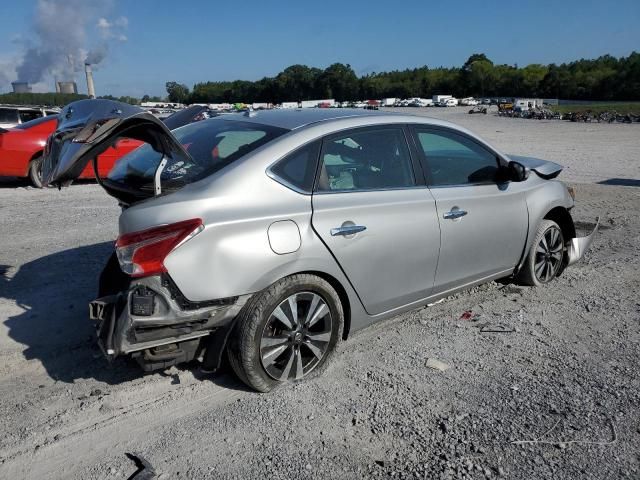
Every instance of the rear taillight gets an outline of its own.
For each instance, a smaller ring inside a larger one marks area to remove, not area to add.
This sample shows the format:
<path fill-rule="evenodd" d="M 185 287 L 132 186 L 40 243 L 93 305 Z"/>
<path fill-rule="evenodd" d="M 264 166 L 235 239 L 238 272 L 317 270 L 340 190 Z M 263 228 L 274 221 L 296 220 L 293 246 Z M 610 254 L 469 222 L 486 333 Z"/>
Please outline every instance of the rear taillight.
<path fill-rule="evenodd" d="M 167 272 L 163 263 L 168 254 L 181 244 L 187 241 L 204 229 L 202 220 L 198 218 L 152 228 L 142 231 L 130 233 L 119 236 L 116 242 L 116 251 L 120 266 L 123 272 L 133 277 L 142 277 Z"/>

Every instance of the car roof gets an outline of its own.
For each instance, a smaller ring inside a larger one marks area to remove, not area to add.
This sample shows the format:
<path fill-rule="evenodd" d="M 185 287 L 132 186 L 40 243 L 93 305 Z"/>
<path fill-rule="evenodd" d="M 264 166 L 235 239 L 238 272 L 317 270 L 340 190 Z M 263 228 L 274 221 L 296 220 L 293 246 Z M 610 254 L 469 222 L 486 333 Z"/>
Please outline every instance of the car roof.
<path fill-rule="evenodd" d="M 392 113 L 359 109 L 339 108 L 300 108 L 298 109 L 283 109 L 251 111 L 243 113 L 224 115 L 223 118 L 258 123 L 291 130 L 299 128 L 315 123 L 331 120 L 353 117 L 382 116 L 396 116 Z"/>
<path fill-rule="evenodd" d="M 399 124 L 420 124 L 435 127 L 441 127 L 465 134 L 490 148 L 499 155 L 506 157 L 503 153 L 472 132 L 463 127 L 448 121 L 420 115 L 382 111 L 342 108 L 310 108 L 308 109 L 282 109 L 253 111 L 242 113 L 225 114 L 205 121 L 210 122 L 225 120 L 241 121 L 278 127 L 301 133 L 313 130 L 315 135 L 325 135 L 333 132 L 335 128 L 342 129 L 390 123 Z"/>

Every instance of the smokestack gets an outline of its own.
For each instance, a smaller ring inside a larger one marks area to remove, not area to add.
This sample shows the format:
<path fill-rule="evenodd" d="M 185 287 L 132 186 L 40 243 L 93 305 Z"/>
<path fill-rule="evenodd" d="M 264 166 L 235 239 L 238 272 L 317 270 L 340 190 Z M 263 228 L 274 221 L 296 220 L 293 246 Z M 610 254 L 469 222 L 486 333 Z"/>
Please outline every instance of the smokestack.
<path fill-rule="evenodd" d="M 91 66 L 91 65 L 87 63 L 85 63 L 85 69 L 87 85 L 87 89 L 88 95 L 91 98 L 96 98 Z"/>

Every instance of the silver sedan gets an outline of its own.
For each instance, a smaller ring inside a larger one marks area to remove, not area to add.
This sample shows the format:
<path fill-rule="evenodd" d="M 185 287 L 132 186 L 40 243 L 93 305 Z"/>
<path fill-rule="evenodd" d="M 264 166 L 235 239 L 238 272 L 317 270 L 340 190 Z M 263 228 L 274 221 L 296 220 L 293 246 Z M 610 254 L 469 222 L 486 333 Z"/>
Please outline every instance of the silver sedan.
<path fill-rule="evenodd" d="M 47 147 L 43 174 L 50 185 L 67 186 L 98 154 L 125 136 L 147 143 L 122 159 L 100 183 L 123 206 L 115 251 L 100 278 L 100 297 L 89 305 L 99 343 L 108 359 L 131 354 L 148 371 L 199 358 L 205 370 L 218 369 L 225 351 L 237 376 L 254 389 L 265 392 L 283 383 L 300 380 L 322 372 L 338 344 L 355 330 L 478 284 L 507 277 L 534 287 L 551 281 L 586 251 L 594 234 L 578 239 L 570 213 L 574 205 L 573 190 L 556 179 L 562 167 L 542 160 L 505 155 L 469 131 L 447 122 L 421 117 L 348 109 L 245 112 L 204 120 L 170 132 L 159 120 L 138 108 L 106 100 L 84 100 L 66 106 Z"/>

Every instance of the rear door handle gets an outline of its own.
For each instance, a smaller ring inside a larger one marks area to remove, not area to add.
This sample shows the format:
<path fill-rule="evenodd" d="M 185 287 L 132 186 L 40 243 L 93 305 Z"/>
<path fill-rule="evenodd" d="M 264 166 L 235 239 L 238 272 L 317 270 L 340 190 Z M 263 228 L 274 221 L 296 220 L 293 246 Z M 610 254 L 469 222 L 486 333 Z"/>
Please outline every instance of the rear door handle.
<path fill-rule="evenodd" d="M 463 210 L 455 209 L 457 210 L 452 210 L 443 214 L 443 218 L 446 219 L 457 219 L 467 215 L 468 212 Z"/>
<path fill-rule="evenodd" d="M 366 226 L 356 225 L 350 225 L 348 226 L 344 226 L 336 228 L 332 228 L 330 231 L 331 236 L 343 236 L 352 235 L 366 230 Z"/>

